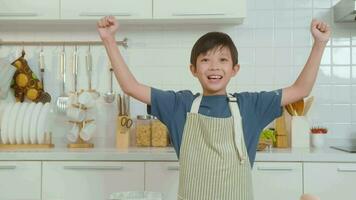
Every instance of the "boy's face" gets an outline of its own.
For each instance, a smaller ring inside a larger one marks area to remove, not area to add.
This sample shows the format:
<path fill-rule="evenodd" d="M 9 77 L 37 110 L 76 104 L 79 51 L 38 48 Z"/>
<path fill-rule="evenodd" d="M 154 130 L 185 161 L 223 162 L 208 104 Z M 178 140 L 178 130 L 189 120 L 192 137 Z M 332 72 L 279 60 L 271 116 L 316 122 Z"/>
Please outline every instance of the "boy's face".
<path fill-rule="evenodd" d="M 223 48 L 218 47 L 213 49 L 209 51 L 205 54 L 200 54 L 197 58 L 196 66 L 191 65 L 190 68 L 193 75 L 198 78 L 202 86 L 204 95 L 226 95 L 226 87 L 231 78 L 231 77 L 235 76 L 238 71 L 240 66 L 237 64 L 233 67 L 233 62 L 231 56 L 230 50 L 226 47 L 221 47 Z"/>

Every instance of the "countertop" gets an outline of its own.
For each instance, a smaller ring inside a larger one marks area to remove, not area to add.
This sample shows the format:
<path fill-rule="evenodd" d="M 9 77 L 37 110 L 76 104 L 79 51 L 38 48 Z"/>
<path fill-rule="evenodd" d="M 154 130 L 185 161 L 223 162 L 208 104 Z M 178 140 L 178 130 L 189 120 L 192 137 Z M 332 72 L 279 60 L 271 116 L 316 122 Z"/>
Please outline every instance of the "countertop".
<path fill-rule="evenodd" d="M 17 150 L 0 150 L 0 161 L 173 161 L 171 162 L 177 161 L 177 158 L 173 148 L 169 147 L 170 148 L 130 148 L 126 150 L 120 150 L 112 148 L 75 149 L 60 148 L 29 150 L 25 149 Z M 256 156 L 256 162 L 262 161 L 275 162 L 356 162 L 356 154 L 349 153 L 332 149 L 328 147 L 320 150 L 305 148 L 281 149 L 274 149 L 258 152 Z"/>

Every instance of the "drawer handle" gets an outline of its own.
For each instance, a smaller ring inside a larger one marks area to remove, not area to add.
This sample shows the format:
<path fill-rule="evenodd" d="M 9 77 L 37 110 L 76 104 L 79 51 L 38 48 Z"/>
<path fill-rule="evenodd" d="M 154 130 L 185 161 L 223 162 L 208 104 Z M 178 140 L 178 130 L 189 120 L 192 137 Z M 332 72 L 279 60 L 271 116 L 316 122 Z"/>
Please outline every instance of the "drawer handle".
<path fill-rule="evenodd" d="M 340 172 L 356 172 L 356 169 L 354 168 L 344 168 L 341 167 L 337 168 L 337 171 Z"/>
<path fill-rule="evenodd" d="M 93 12 L 82 12 L 78 15 L 81 16 L 90 16 L 94 17 L 107 16 L 109 15 L 114 16 L 121 16 L 119 17 L 128 16 L 132 16 L 132 14 L 130 13 L 109 13 Z"/>
<path fill-rule="evenodd" d="M 18 13 L 14 12 L 1 12 L 0 15 L 0 17 L 31 17 L 38 16 L 38 14 L 37 13 L 27 12 L 16 12 Z"/>
<path fill-rule="evenodd" d="M 295 169 L 291 168 L 285 168 L 271 167 L 258 167 L 257 169 L 261 171 L 292 171 Z"/>
<path fill-rule="evenodd" d="M 168 165 L 167 170 L 172 171 L 179 171 L 179 166 L 169 166 Z"/>
<path fill-rule="evenodd" d="M 16 169 L 16 166 L 14 165 L 7 165 L 9 166 L 3 165 L 5 166 L 0 166 L 0 170 L 7 170 L 12 169 Z"/>
<path fill-rule="evenodd" d="M 221 16 L 225 15 L 225 13 L 173 13 L 172 16 Z"/>
<path fill-rule="evenodd" d="M 123 170 L 123 166 L 64 166 L 63 168 L 67 170 Z"/>

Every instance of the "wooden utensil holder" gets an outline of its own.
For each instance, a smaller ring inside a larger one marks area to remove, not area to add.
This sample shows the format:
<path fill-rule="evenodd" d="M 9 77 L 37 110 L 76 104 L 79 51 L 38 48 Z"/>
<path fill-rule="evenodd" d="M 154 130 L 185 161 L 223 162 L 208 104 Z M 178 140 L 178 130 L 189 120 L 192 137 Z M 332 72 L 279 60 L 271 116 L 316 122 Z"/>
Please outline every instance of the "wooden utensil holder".
<path fill-rule="evenodd" d="M 85 141 L 78 136 L 78 138 L 76 142 L 75 143 L 71 143 L 67 144 L 67 147 L 70 148 L 93 148 L 94 146 L 94 144 L 92 143 L 88 143 L 90 142 Z M 79 127 L 79 131 L 78 135 L 84 126 L 84 124 L 86 124 L 94 121 L 92 118 L 91 120 L 87 120 L 79 122 L 75 121 L 69 121 L 70 123 L 77 124 Z"/>
<path fill-rule="evenodd" d="M 283 110 L 283 112 L 282 116 L 276 119 L 275 122 L 276 137 L 276 141 L 275 146 L 278 148 L 287 148 L 289 147 L 288 140 L 288 134 L 286 129 L 286 125 L 285 118 L 286 110 Z"/>
<path fill-rule="evenodd" d="M 40 149 L 53 148 L 54 146 L 54 144 L 52 144 L 52 134 L 50 131 L 49 133 L 45 133 L 45 140 L 44 138 L 45 143 L 43 144 L 0 144 L 0 149 Z"/>
<path fill-rule="evenodd" d="M 117 119 L 117 123 L 116 140 L 116 148 L 121 149 L 126 149 L 129 147 L 130 141 L 130 128 L 125 127 L 127 126 L 122 126 L 121 123 L 122 118 L 128 118 L 128 116 L 118 116 Z"/>

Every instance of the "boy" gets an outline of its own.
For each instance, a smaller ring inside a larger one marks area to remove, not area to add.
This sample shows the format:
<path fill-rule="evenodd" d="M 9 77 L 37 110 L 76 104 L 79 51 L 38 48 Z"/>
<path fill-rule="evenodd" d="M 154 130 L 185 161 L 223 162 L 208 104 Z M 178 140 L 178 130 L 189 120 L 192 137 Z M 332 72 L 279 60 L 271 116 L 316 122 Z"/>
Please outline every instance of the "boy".
<path fill-rule="evenodd" d="M 259 134 L 264 127 L 281 114 L 283 106 L 308 96 L 311 91 L 315 81 L 323 52 L 330 35 L 330 28 L 324 23 L 313 19 L 311 25 L 311 31 L 314 38 L 313 48 L 304 68 L 295 83 L 288 87 L 276 91 L 253 93 L 246 92 L 242 93 L 227 94 L 226 87 L 231 78 L 237 74 L 240 68 L 236 47 L 230 37 L 224 33 L 216 32 L 207 33 L 196 42 L 191 53 L 191 62 L 190 69 L 192 73 L 199 81 L 202 87 L 202 94 L 193 95 L 190 91 L 182 91 L 176 92 L 159 90 L 139 83 L 130 72 L 121 55 L 116 45 L 115 34 L 119 26 L 114 17 L 109 16 L 101 19 L 97 24 L 97 29 L 104 44 L 118 81 L 123 91 L 129 95 L 149 105 L 151 114 L 156 116 L 169 128 L 170 136 L 178 157 L 180 166 L 178 199 L 191 200 L 249 200 L 253 199 L 251 175 L 251 169 L 255 157 Z"/>

